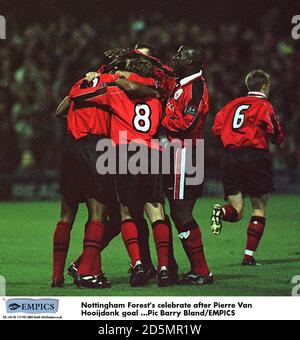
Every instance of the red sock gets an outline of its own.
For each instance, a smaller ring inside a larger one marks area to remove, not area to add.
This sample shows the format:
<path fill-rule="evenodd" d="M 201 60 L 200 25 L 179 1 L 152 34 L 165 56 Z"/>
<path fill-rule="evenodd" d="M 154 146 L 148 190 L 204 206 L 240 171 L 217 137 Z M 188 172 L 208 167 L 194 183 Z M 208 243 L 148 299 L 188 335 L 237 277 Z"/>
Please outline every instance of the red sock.
<path fill-rule="evenodd" d="M 265 218 L 263 217 L 256 216 L 252 216 L 249 223 L 247 231 L 247 241 L 244 258 L 246 260 L 251 260 L 251 259 L 259 244 L 261 238 L 263 234 L 265 226 Z"/>
<path fill-rule="evenodd" d="M 83 254 L 82 254 L 78 270 L 79 275 L 95 275 L 99 274 L 100 266 L 97 271 L 95 267 L 97 264 L 97 259 L 99 256 L 100 245 L 104 232 L 104 224 L 97 221 L 90 221 L 87 226 L 84 239 L 83 246 Z"/>
<path fill-rule="evenodd" d="M 82 252 L 81 255 L 74 261 L 73 262 L 73 263 L 78 270 L 78 266 L 79 267 L 82 256 Z M 85 225 L 84 233 L 84 235 L 87 229 L 87 227 L 89 223 L 89 221 L 87 221 Z"/>
<path fill-rule="evenodd" d="M 168 269 L 169 263 L 168 257 L 169 253 L 169 229 L 166 223 L 162 220 L 159 220 L 152 224 L 153 230 L 153 235 L 156 247 L 158 260 L 158 271 L 160 271 L 161 267 L 164 266 Z"/>
<path fill-rule="evenodd" d="M 96 255 L 94 260 L 93 267 L 91 274 L 94 275 L 98 275 L 102 273 L 102 265 L 100 249 L 99 247 L 99 251 L 97 257 Z"/>
<path fill-rule="evenodd" d="M 105 228 L 103 237 L 102 238 L 100 244 L 100 250 L 99 255 L 102 251 L 102 250 L 106 247 L 110 240 L 107 243 L 107 228 Z M 77 269 L 79 267 L 82 256 L 82 253 L 73 263 Z M 99 261 L 98 259 L 95 261 L 98 261 L 98 264 L 96 262 L 95 265 L 95 269 L 96 267 L 97 269 L 99 263 L 100 271 L 101 273 L 101 256 L 100 254 Z M 85 232 L 89 223 L 88 221 L 85 226 Z"/>
<path fill-rule="evenodd" d="M 181 239 L 183 246 L 188 257 L 191 265 L 191 270 L 192 272 L 202 276 L 209 276 L 209 269 L 207 265 L 203 249 L 202 237 L 200 227 L 196 224 L 192 224 L 195 226 L 189 230 L 190 234 L 186 239 L 184 238 Z M 185 228 L 186 230 L 186 225 Z"/>
<path fill-rule="evenodd" d="M 71 229 L 72 226 L 68 222 L 58 221 L 54 234 L 53 241 L 53 269 L 52 280 L 59 281 L 63 280 L 63 276 L 66 259 L 69 246 Z"/>
<path fill-rule="evenodd" d="M 136 262 L 141 260 L 139 247 L 138 240 L 138 230 L 136 224 L 132 221 L 134 220 L 127 220 L 123 221 L 121 225 L 121 229 L 122 237 L 126 247 L 129 256 L 131 260 L 132 266 L 135 266 Z"/>
<path fill-rule="evenodd" d="M 145 219 L 144 219 L 139 222 L 138 227 L 138 238 L 141 260 L 143 264 L 144 269 L 147 270 L 148 268 L 153 267 L 153 263 L 152 262 L 150 249 L 149 242 L 149 230 L 147 222 Z"/>
<path fill-rule="evenodd" d="M 222 206 L 222 210 L 223 214 L 222 215 L 222 219 L 225 221 L 231 222 L 235 222 L 238 221 L 238 217 L 239 217 L 237 210 L 231 205 L 229 204 L 227 204 Z"/>
<path fill-rule="evenodd" d="M 169 272 L 173 273 L 177 273 L 179 268 L 174 255 L 173 235 L 172 229 L 172 225 L 170 219 L 168 215 L 165 216 L 165 221 L 168 227 L 169 231 L 169 248 L 168 252 L 169 268 Z"/>

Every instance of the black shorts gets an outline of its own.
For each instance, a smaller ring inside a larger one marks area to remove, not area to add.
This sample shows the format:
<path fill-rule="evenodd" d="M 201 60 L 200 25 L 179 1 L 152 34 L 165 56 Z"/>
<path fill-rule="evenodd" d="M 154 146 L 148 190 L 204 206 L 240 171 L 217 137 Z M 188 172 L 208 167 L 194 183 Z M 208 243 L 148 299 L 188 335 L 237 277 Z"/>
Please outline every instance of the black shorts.
<path fill-rule="evenodd" d="M 115 194 L 112 175 L 99 175 L 96 168 L 97 159 L 101 154 L 101 152 L 97 152 L 96 149 L 97 142 L 101 139 L 101 136 L 95 135 L 89 135 L 81 139 L 77 140 L 71 135 L 67 135 L 62 150 L 60 170 L 60 191 L 70 204 L 75 204 L 86 201 L 87 197 L 93 198 L 105 204 L 109 204 Z"/>
<path fill-rule="evenodd" d="M 270 153 L 266 150 L 250 148 L 240 148 L 238 149 L 227 149 L 224 154 L 221 162 L 221 166 L 225 199 L 230 195 L 235 195 L 240 192 L 244 195 L 248 195 L 251 197 L 259 197 L 265 194 L 272 192 L 274 189 L 273 183 L 272 162 Z"/>
<path fill-rule="evenodd" d="M 166 195 L 169 199 L 178 200 L 194 200 L 200 198 L 202 195 L 203 187 L 203 183 L 194 185 L 187 184 L 187 180 L 194 177 L 196 175 L 190 175 L 186 173 L 187 161 L 188 163 L 186 148 L 179 149 L 176 151 L 171 152 L 170 159 L 170 169 L 171 175 L 164 175 L 164 190 Z M 194 167 L 197 164 L 196 159 L 197 155 L 194 147 L 192 150 L 192 163 Z"/>
<path fill-rule="evenodd" d="M 116 174 L 114 179 L 118 198 L 119 202 L 127 206 L 132 213 L 133 210 L 139 211 L 143 211 L 144 204 L 148 202 L 151 203 L 159 203 L 164 204 L 163 180 L 163 176 L 160 174 L 151 174 L 151 165 L 150 150 L 149 149 L 148 160 L 148 169 L 147 174 L 133 174 L 129 172 L 126 174 Z M 128 165 L 135 153 L 133 152 L 127 152 Z M 157 151 L 157 158 L 155 159 L 160 159 L 161 155 L 159 151 Z M 120 149 L 118 149 L 117 154 L 118 154 Z"/>

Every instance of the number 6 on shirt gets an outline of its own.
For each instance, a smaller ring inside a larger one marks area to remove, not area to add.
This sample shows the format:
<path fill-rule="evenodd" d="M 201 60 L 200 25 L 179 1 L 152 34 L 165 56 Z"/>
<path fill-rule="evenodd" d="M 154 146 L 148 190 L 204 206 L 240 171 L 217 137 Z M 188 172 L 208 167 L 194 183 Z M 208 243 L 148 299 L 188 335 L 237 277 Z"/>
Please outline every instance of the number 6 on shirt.
<path fill-rule="evenodd" d="M 233 130 L 236 130 L 242 127 L 243 123 L 244 123 L 245 115 L 243 112 L 244 111 L 248 109 L 249 109 L 250 105 L 246 105 L 248 104 L 244 105 L 240 105 L 236 110 L 233 118 L 233 122 L 232 124 Z"/>

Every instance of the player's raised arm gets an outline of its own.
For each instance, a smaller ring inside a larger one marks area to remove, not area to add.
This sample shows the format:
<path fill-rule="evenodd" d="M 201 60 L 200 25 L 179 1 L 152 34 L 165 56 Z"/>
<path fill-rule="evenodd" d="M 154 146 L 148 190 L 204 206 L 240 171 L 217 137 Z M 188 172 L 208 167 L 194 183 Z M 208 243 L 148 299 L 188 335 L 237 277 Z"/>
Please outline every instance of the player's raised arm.
<path fill-rule="evenodd" d="M 55 113 L 57 118 L 67 118 L 68 114 L 68 109 L 69 111 L 71 101 L 70 98 L 70 94 L 64 98 L 58 106 Z M 76 90 L 80 90 L 84 81 L 88 81 L 88 80 L 87 76 L 86 78 L 78 80 L 72 87 L 70 91 L 74 93 Z"/>
<path fill-rule="evenodd" d="M 158 85 L 157 81 L 153 78 L 153 74 L 152 65 L 150 61 L 146 60 L 144 55 L 140 58 L 127 59 L 125 69 L 126 67 L 126 71 L 122 70 L 118 70 L 117 74 L 124 79 L 117 80 L 116 83 L 125 93 L 134 98 L 145 97 L 143 98 L 150 97 L 160 98 L 160 93 L 157 91 Z"/>
<path fill-rule="evenodd" d="M 71 100 L 77 103 L 80 102 L 88 102 L 96 104 L 105 105 L 109 104 L 108 103 L 108 97 L 107 88 L 105 87 L 101 87 L 97 89 L 92 91 L 91 92 L 90 88 L 85 89 L 79 93 L 72 94 L 71 92 L 70 96 L 70 100 Z"/>
<path fill-rule="evenodd" d="M 80 80 L 74 85 L 70 91 L 69 95 L 69 99 L 75 102 L 85 101 L 89 98 L 89 94 L 92 97 L 96 96 L 95 95 L 102 86 L 99 81 L 99 77 L 100 75 L 96 72 L 89 72 L 86 76 L 86 77 Z"/>
<path fill-rule="evenodd" d="M 72 89 L 70 95 L 70 99 L 75 102 L 87 101 L 90 102 L 99 103 L 99 100 L 102 104 L 107 102 L 103 96 L 106 92 L 106 86 L 117 86 L 127 94 L 132 97 L 136 98 L 143 97 L 151 97 L 160 98 L 159 92 L 147 85 L 140 83 L 140 79 L 131 78 L 138 81 L 129 80 L 125 78 L 119 78 L 120 74 L 116 74 L 116 81 L 112 82 L 103 85 L 97 83 L 98 78 L 94 78 L 93 83 L 91 87 L 86 87 L 78 86 Z"/>
<path fill-rule="evenodd" d="M 126 93 L 130 96 L 134 98 L 138 98 L 140 97 L 144 98 L 151 97 L 160 98 L 160 95 L 158 91 L 146 85 L 144 85 L 135 81 L 131 81 L 127 79 L 119 79 L 117 80 L 116 80 L 115 84 L 119 87 Z"/>
<path fill-rule="evenodd" d="M 163 65 L 159 59 L 154 57 L 151 55 L 154 51 L 149 45 L 137 44 L 134 51 L 124 50 L 125 53 L 118 54 L 121 49 L 113 49 L 115 50 L 105 52 L 105 55 L 111 59 L 115 56 L 114 60 L 109 65 L 114 69 L 119 69 L 116 73 L 127 79 L 129 81 L 133 81 L 139 84 L 133 84 L 125 83 L 120 86 L 124 92 L 126 92 L 129 96 L 138 98 L 141 97 L 154 97 L 166 99 L 168 98 L 175 84 L 175 74 L 171 68 L 166 65 Z M 155 91 L 149 91 L 144 87 L 137 85 L 142 84 L 150 87 Z M 169 80 L 172 75 L 174 81 Z"/>

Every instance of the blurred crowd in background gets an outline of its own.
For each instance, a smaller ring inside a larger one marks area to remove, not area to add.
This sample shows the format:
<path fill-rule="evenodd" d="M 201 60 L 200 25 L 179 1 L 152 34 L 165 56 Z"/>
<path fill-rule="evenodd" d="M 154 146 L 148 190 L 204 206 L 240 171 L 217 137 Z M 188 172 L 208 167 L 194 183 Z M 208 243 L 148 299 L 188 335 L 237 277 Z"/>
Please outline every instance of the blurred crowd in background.
<path fill-rule="evenodd" d="M 300 121 L 300 50 L 290 35 L 277 34 L 278 17 L 272 12 L 263 18 L 261 25 L 256 25 L 254 29 L 241 23 L 223 22 L 210 26 L 188 20 L 174 20 L 162 17 L 159 13 L 152 13 L 151 18 L 142 17 L 112 23 L 108 15 L 95 22 L 81 21 L 65 15 L 54 22 L 42 24 L 37 23 L 20 26 L 13 18 L 8 18 L 9 24 L 8 38 L 0 50 L 0 149 L 0 175 L 31 169 L 40 170 L 59 168 L 59 152 L 65 131 L 64 123 L 54 118 L 54 112 L 57 105 L 68 92 L 72 84 L 89 70 L 95 70 L 103 61 L 103 51 L 113 47 L 133 47 L 137 41 L 153 45 L 159 52 L 159 57 L 165 62 L 169 62 L 179 45 L 190 42 L 202 44 L 207 52 L 204 73 L 207 80 L 210 94 L 210 112 L 206 130 L 206 169 L 215 169 L 222 151 L 218 142 L 211 134 L 211 126 L 215 114 L 223 105 L 234 98 L 245 94 L 244 77 L 251 69 L 262 68 L 272 75 L 271 100 L 284 126 L 286 138 L 285 145 L 276 155 L 275 168 L 279 170 L 287 170 L 293 180 L 299 171 Z"/>

